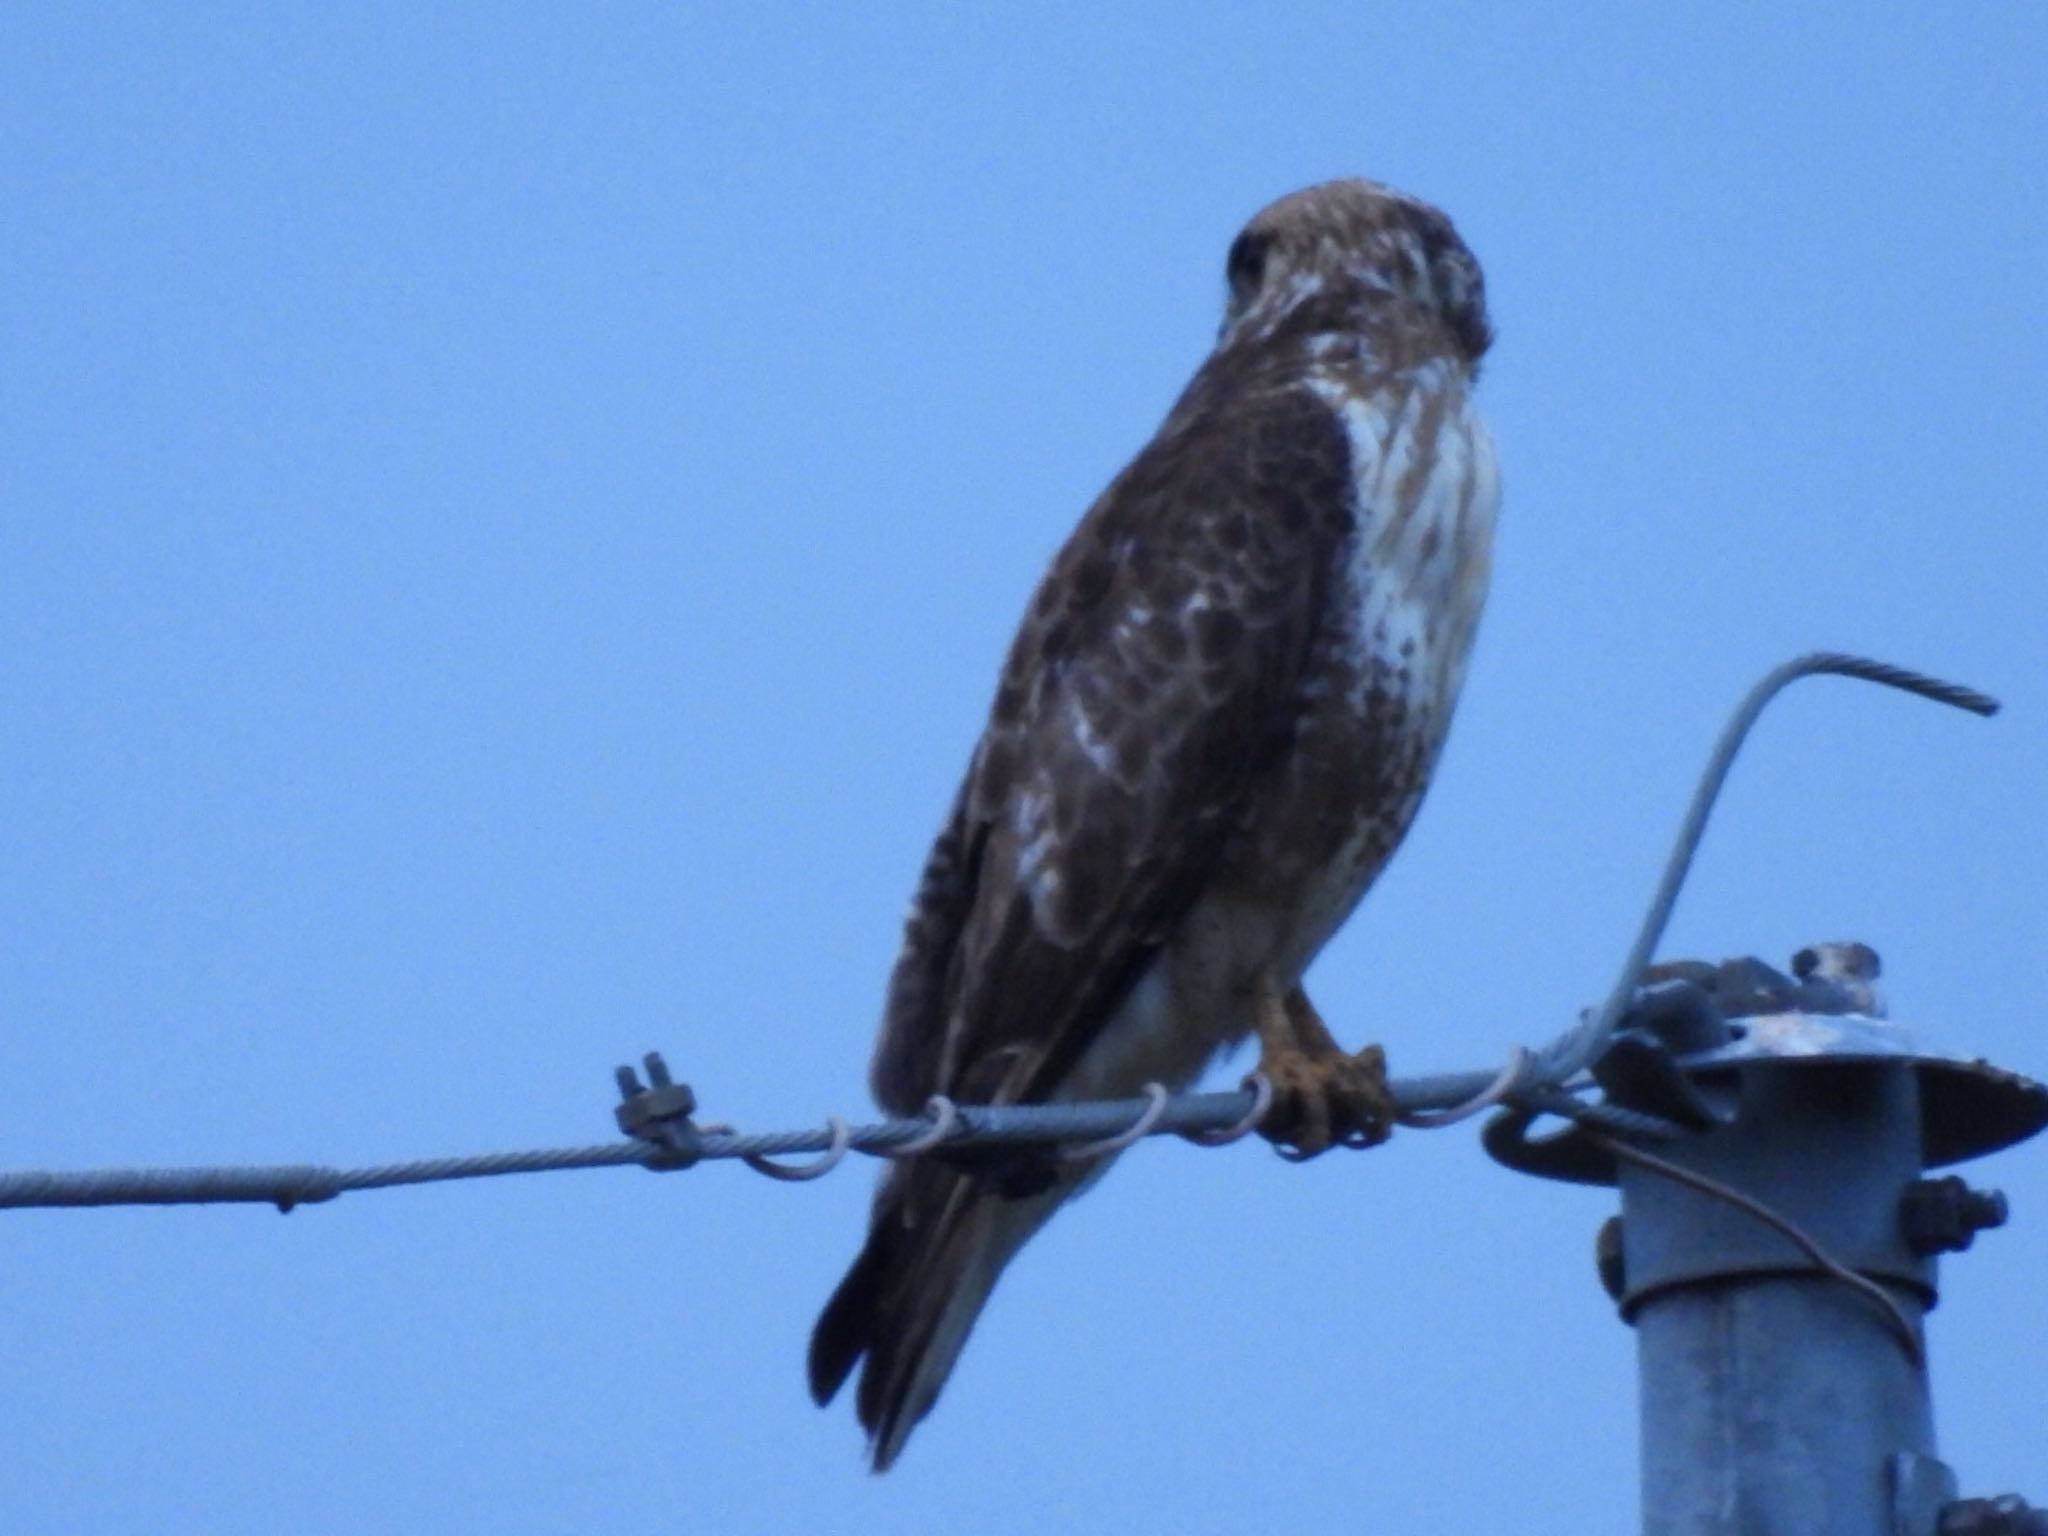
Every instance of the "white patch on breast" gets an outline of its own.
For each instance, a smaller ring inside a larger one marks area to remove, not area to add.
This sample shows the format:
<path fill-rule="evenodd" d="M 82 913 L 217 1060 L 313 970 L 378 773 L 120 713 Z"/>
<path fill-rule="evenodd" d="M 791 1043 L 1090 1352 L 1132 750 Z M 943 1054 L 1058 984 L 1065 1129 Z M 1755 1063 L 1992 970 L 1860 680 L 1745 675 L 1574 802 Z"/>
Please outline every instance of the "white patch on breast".
<path fill-rule="evenodd" d="M 1379 662 L 1415 703 L 1428 706 L 1440 735 L 1460 689 L 1490 573 L 1492 533 L 1500 499 L 1494 447 L 1451 363 L 1439 359 L 1411 371 L 1367 396 L 1350 381 L 1321 371 L 1310 374 L 1309 385 L 1339 416 L 1350 444 L 1357 529 L 1346 568 L 1361 662 Z M 1431 397 L 1446 401 L 1429 442 L 1422 431 Z M 1420 454 L 1430 455 L 1427 472 L 1410 483 Z M 1378 669 L 1360 666 L 1361 685 Z"/>
<path fill-rule="evenodd" d="M 1308 888 L 1298 892 L 1284 929 L 1272 934 L 1266 960 L 1286 982 L 1294 980 L 1354 908 L 1415 812 L 1442 745 L 1464 676 L 1490 569 L 1490 545 L 1500 492 L 1492 445 L 1449 362 L 1438 361 L 1361 395 L 1350 377 L 1312 372 L 1309 384 L 1339 417 L 1350 441 L 1357 526 L 1346 554 L 1342 599 L 1352 606 L 1342 634 L 1348 645 L 1348 711 L 1404 733 L 1406 759 L 1390 784 L 1399 802 L 1373 805 L 1370 815 L 1323 860 Z"/>

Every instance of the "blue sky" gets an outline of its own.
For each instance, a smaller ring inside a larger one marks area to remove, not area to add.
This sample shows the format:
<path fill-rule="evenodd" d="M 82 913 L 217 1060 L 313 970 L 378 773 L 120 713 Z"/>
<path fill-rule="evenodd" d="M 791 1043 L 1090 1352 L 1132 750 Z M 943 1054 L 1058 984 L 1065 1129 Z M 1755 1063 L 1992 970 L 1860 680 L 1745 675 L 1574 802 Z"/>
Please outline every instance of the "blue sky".
<path fill-rule="evenodd" d="M 1335 174 L 1370 173 L 1446 206 L 1485 264 L 1500 337 L 1482 388 L 1507 484 L 1493 598 L 1450 752 L 1410 846 L 1311 978 L 1341 1035 L 1385 1040 L 1397 1070 L 1483 1064 L 1558 1029 L 1608 985 L 1712 732 L 1754 674 L 1812 646 L 1861 649 L 2002 693 L 1992 725 L 1840 681 L 1804 684 L 1768 719 L 1736 773 L 1666 949 L 1718 957 L 1853 934 L 1885 952 L 1894 1010 L 1943 1046 L 2048 1074 L 2035 969 L 2048 907 L 2048 546 L 2041 515 L 2048 27 L 2037 7 L 1383 6 L 8 7 L 0 31 L 0 1167 L 385 1158 L 601 1138 L 612 1064 L 659 1045 L 716 1117 L 765 1127 L 854 1108 L 904 901 L 975 733 L 1021 601 L 1078 512 L 1149 433 L 1213 336 L 1229 237 L 1274 194 Z M 660 1520 L 728 1532 L 1305 1527 L 1631 1529 L 1634 1505 L 1633 1344 L 1594 1282 L 1589 1248 L 1609 1197 L 1510 1177 L 1456 1131 L 1293 1168 L 1262 1150 L 1146 1146 L 1044 1234 L 1006 1278 L 941 1407 L 888 1479 L 863 1474 L 850 1413 L 814 1411 L 800 1384 L 803 1338 L 863 1227 L 869 1169 L 788 1190 L 726 1165 L 659 1180 L 627 1170 L 350 1197 L 326 1208 L 14 1213 L 1 1217 L 2 1523 L 19 1530 L 564 1532 Z M 2048 1492 L 2041 1432 L 2048 1143 L 1982 1169 L 2014 1197 L 2015 1225 L 1949 1265 L 1933 1337 L 1943 1448 L 1972 1490 Z"/>

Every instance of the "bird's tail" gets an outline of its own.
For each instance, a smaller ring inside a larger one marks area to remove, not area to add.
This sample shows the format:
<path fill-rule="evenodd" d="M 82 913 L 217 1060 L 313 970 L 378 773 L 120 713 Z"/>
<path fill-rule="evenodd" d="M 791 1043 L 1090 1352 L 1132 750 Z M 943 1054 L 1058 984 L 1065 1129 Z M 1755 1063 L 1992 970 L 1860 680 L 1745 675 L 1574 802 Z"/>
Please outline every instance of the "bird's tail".
<path fill-rule="evenodd" d="M 900 1453 L 912 1429 L 931 1410 L 1002 1269 L 1075 1186 L 1066 1181 L 1021 1197 L 942 1165 L 922 1162 L 892 1167 L 878 1194 L 867 1242 L 819 1317 L 813 1333 L 808 1362 L 811 1393 L 820 1406 L 828 1403 L 864 1356 L 856 1397 L 858 1419 L 868 1435 L 873 1470 L 886 1471 Z"/>

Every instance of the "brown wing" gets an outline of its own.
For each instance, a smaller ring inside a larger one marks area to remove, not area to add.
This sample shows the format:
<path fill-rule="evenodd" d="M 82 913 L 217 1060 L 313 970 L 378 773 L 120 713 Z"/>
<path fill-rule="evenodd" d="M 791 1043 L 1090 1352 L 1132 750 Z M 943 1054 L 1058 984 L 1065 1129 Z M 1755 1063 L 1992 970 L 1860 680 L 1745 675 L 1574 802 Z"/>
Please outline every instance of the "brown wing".
<path fill-rule="evenodd" d="M 886 1109 L 911 1114 L 938 1091 L 975 1103 L 1041 1099 L 1057 1085 L 1200 894 L 1258 782 L 1292 738 L 1304 674 L 1351 521 L 1349 448 L 1342 426 L 1322 401 L 1298 386 L 1260 390 L 1204 371 L 1160 433 L 1086 515 L 1042 582 L 1004 667 L 992 714 L 950 818 L 929 857 L 890 987 L 872 1085 Z"/>

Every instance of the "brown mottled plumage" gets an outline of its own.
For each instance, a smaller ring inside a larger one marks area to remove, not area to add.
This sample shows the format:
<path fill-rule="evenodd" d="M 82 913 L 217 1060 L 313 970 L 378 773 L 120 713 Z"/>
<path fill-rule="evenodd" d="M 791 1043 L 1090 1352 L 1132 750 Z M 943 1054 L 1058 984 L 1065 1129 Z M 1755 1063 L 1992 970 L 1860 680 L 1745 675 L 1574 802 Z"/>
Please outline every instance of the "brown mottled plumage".
<path fill-rule="evenodd" d="M 1039 587 L 1004 666 L 987 728 L 921 879 L 888 995 L 872 1083 L 884 1108 L 909 1115 L 935 1093 L 984 1104 L 1132 1095 L 1150 1080 L 1181 1088 L 1254 1025 L 1254 994 L 1288 992 L 1385 863 L 1414 814 L 1450 721 L 1486 582 L 1497 490 L 1491 447 L 1467 400 L 1489 333 L 1479 268 L 1441 212 L 1372 183 L 1344 180 L 1293 194 L 1260 213 L 1230 247 L 1226 320 L 1215 349 L 1150 442 L 1087 513 Z M 880 1471 L 933 1402 L 1001 1268 L 1052 1211 L 1104 1168 L 1013 1161 L 973 1166 L 923 1160 L 891 1167 L 879 1187 L 868 1242 L 819 1319 L 810 1353 L 811 1390 L 825 1403 L 864 1356 L 856 1406 Z"/>

